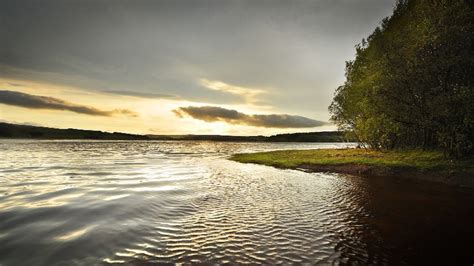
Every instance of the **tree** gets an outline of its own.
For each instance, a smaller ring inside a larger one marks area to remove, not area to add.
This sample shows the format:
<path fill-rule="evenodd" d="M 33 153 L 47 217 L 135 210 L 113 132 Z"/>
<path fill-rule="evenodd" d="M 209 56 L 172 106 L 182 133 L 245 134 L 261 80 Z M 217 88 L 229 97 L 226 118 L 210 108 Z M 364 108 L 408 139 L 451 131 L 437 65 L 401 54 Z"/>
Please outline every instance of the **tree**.
<path fill-rule="evenodd" d="M 442 149 L 449 157 L 460 157 L 472 154 L 474 142 L 474 11 L 473 1 L 463 0 L 402 0 L 397 3 L 392 16 L 384 19 L 369 37 L 356 47 L 356 59 L 346 63 L 346 82 L 337 89 L 332 103 L 329 108 L 333 120 L 340 129 L 351 132 L 360 142 L 379 150 L 402 148 Z"/>

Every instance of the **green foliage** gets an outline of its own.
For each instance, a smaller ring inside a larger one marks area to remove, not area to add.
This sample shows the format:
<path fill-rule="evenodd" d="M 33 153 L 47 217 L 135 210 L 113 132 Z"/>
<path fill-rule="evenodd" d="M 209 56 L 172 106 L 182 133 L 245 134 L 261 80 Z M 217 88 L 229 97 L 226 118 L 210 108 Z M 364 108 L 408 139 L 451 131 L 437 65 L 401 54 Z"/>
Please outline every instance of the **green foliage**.
<path fill-rule="evenodd" d="M 329 109 L 332 114 L 332 119 L 342 130 L 351 132 L 359 141 L 379 150 L 388 150 L 398 148 L 410 148 L 441 149 L 450 157 L 461 157 L 473 153 L 474 127 L 474 9 L 472 0 L 404 0 L 398 2 L 392 16 L 383 20 L 381 24 L 369 37 L 356 47 L 356 59 L 346 63 L 346 82 L 337 89 L 332 103 Z"/>
<path fill-rule="evenodd" d="M 353 149 L 320 149 L 316 150 L 289 150 L 241 154 L 232 155 L 231 160 L 246 163 L 253 163 L 286 168 L 297 168 L 303 165 L 320 165 L 324 166 L 331 165 L 360 165 L 391 168 L 404 168 L 425 171 L 469 173 L 474 173 L 474 158 L 454 161 L 445 158 L 441 151 L 402 150 L 395 150 L 383 152 L 373 150 Z"/>

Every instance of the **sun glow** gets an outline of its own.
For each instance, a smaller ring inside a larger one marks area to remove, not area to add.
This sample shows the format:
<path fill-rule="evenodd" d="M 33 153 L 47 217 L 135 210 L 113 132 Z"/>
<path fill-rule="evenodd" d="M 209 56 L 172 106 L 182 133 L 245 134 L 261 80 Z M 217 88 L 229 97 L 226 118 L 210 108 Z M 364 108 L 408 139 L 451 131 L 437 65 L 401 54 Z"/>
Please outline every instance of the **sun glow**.
<path fill-rule="evenodd" d="M 124 132 L 140 134 L 211 134 L 222 135 L 226 134 L 241 135 L 265 135 L 293 131 L 286 129 L 258 128 L 242 125 L 231 125 L 221 122 L 207 122 L 187 117 L 179 117 L 172 111 L 184 106 L 217 106 L 212 103 L 187 101 L 177 98 L 150 98 L 116 94 L 96 91 L 80 88 L 27 80 L 0 78 L 0 87 L 5 90 L 43 97 L 52 97 L 59 100 L 63 100 L 69 103 L 101 110 L 125 110 L 135 115 L 118 114 L 110 117 L 74 113 L 66 110 L 36 109 L 31 109 L 15 106 L 0 104 L 0 120 L 6 122 L 31 124 L 59 128 L 72 128 L 98 130 L 113 132 Z M 235 109 L 247 113 L 263 114 L 272 112 L 272 108 L 264 105 L 258 106 L 254 104 L 258 95 L 263 94 L 264 90 L 240 87 L 231 85 L 218 81 L 213 81 L 202 79 L 200 83 L 210 89 L 243 97 L 245 103 L 241 104 L 228 105 L 220 104 L 221 108 Z"/>

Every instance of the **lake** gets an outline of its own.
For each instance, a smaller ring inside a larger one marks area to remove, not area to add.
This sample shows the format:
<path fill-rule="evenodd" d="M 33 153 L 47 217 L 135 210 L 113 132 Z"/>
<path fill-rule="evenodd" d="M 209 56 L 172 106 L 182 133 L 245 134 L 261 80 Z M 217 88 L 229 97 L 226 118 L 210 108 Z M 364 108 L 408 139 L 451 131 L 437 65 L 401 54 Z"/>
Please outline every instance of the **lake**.
<path fill-rule="evenodd" d="M 287 149 L 339 148 L 347 144 L 250 143 L 147 141 L 57 141 L 1 140 L 0 146 L 0 265 L 49 265 L 142 264 L 167 262 L 240 263 L 300 263 L 305 262 L 327 264 L 429 264 L 472 265 L 474 258 L 474 190 L 399 178 L 376 178 L 327 173 L 313 173 L 232 162 L 227 159 L 232 153 Z"/>

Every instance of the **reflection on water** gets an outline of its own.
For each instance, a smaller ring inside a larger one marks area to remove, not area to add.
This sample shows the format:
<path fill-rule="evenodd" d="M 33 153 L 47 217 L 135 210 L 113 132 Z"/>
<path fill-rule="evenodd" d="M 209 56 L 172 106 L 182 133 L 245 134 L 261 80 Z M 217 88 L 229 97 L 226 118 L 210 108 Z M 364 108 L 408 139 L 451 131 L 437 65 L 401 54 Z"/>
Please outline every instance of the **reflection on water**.
<path fill-rule="evenodd" d="M 0 261 L 0 265 L 103 264 L 139 264 L 148 262 L 273 263 L 299 262 L 385 264 L 443 263 L 452 265 L 463 263 L 471 265 L 474 260 L 472 247 L 474 216 L 474 191 L 399 179 L 367 178 L 333 174 L 313 174 L 248 164 L 241 164 L 226 160 L 231 153 L 268 150 L 336 147 L 340 144 L 173 142 L 24 141 L 0 141 Z"/>

